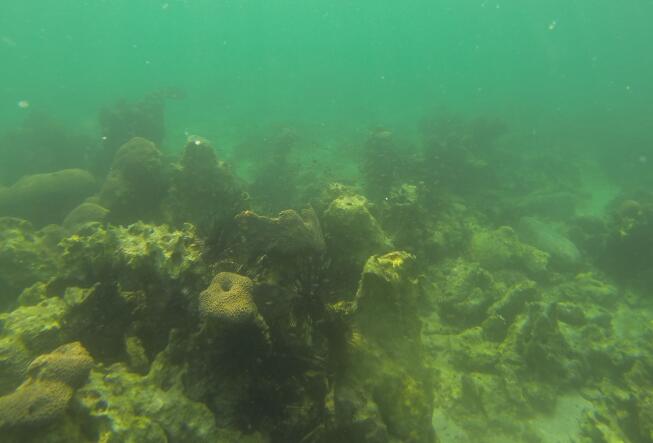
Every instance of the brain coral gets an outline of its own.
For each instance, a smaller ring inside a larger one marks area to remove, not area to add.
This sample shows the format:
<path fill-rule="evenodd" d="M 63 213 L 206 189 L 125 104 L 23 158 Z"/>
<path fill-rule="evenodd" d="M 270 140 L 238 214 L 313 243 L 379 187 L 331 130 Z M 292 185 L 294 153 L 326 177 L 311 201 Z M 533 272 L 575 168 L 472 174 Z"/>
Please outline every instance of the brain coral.
<path fill-rule="evenodd" d="M 235 273 L 225 272 L 221 272 L 215 276 L 208 288 L 200 293 L 199 300 L 199 306 L 200 314 L 205 318 L 214 318 L 231 323 L 239 323 L 254 321 L 257 316 L 257 309 L 252 296 L 253 284 L 252 280 L 247 277 Z"/>
<path fill-rule="evenodd" d="M 42 380 L 51 380 L 63 382 L 73 387 L 78 387 L 82 385 L 86 379 L 94 363 L 92 358 L 80 342 L 72 342 L 56 348 L 53 352 L 39 356 L 28 366 L 28 375 L 35 379 Z"/>
<path fill-rule="evenodd" d="M 33 382 L 29 381 L 12 393 L 0 398 L 0 430 L 41 426 L 55 419 L 65 411 L 73 394 L 73 389 L 64 383 L 56 381 L 41 381 Z"/>

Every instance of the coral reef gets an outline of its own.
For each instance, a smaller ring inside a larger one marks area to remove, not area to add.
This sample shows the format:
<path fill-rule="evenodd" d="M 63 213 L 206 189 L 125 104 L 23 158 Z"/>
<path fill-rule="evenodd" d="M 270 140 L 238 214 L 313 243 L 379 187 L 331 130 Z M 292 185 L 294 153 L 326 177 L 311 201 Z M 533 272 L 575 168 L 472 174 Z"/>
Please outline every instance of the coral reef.
<path fill-rule="evenodd" d="M 253 436 L 246 436 L 234 431 L 218 428 L 210 410 L 204 405 L 190 400 L 184 396 L 179 386 L 175 386 L 162 389 L 153 382 L 152 377 L 145 377 L 130 372 L 120 365 L 115 365 L 103 370 L 94 370 L 91 374 L 89 383 L 79 390 L 76 396 L 82 414 L 86 416 L 93 441 L 120 441 L 157 442 L 166 441 L 181 442 L 185 441 L 202 442 L 252 442 L 263 441 Z"/>
<path fill-rule="evenodd" d="M 95 177 L 83 169 L 48 169 L 56 163 L 44 158 L 18 171 L 17 183 L 0 189 L 0 248 L 0 427 L 3 441 L 20 443 L 109 442 L 397 442 L 648 442 L 653 440 L 653 367 L 651 285 L 653 198 L 646 191 L 626 193 L 609 204 L 607 214 L 580 214 L 581 193 L 576 159 L 565 162 L 553 152 L 518 152 L 502 145 L 504 126 L 496 120 L 460 121 L 450 117 L 425 124 L 422 144 L 414 147 L 386 129 L 375 129 L 359 150 L 328 146 L 336 173 L 313 173 L 308 138 L 291 128 L 219 152 L 241 164 L 229 166 L 206 139 L 190 135 L 177 158 L 162 153 L 164 103 L 172 91 L 160 91 L 138 103 L 121 105 L 102 114 L 105 148 L 97 159 L 112 166 L 97 192 Z"/>

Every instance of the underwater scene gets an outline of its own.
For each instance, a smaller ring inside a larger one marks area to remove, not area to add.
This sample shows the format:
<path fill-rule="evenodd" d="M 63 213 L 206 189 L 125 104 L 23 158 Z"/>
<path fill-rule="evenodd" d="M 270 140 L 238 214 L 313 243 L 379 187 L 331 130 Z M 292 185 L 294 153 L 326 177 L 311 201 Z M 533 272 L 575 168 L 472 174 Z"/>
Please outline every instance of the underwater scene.
<path fill-rule="evenodd" d="M 653 0 L 407 0 L 1 0 L 0 15 L 0 443 L 652 443 L 653 434 Z"/>

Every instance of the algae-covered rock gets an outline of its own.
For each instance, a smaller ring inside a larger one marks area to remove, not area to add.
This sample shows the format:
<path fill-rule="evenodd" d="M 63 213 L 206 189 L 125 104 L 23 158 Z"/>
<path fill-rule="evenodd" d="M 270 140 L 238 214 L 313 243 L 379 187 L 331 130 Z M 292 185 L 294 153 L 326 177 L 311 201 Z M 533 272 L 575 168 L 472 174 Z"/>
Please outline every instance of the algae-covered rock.
<path fill-rule="evenodd" d="M 105 284 L 97 284 L 90 288 L 77 288 L 71 287 L 66 289 L 65 300 L 69 307 L 63 320 L 67 338 L 80 341 L 96 360 L 106 363 L 111 363 L 125 358 L 125 345 L 124 338 L 134 319 L 134 313 L 138 308 L 138 298 L 119 290 L 115 285 Z"/>
<path fill-rule="evenodd" d="M 386 252 L 392 248 L 391 243 L 378 222 L 369 209 L 369 205 L 366 198 L 359 195 L 344 195 L 332 201 L 324 213 L 323 221 L 325 234 L 329 251 L 334 260 L 341 260 L 351 263 L 354 267 L 362 266 L 370 255 Z"/>
<path fill-rule="evenodd" d="M 155 276 L 168 284 L 173 280 L 189 283 L 204 271 L 201 253 L 202 244 L 196 236 L 194 228 L 190 225 L 186 225 L 180 230 L 172 230 L 165 225 L 159 226 L 149 225 L 140 222 L 126 227 L 106 227 L 99 224 L 89 224 L 71 236 L 62 240 L 64 269 L 68 277 L 87 284 L 92 284 L 114 278 L 127 290 L 142 288 L 144 276 Z M 200 286 L 204 282 L 198 281 L 195 285 Z"/>
<path fill-rule="evenodd" d="M 159 214 L 161 201 L 167 188 L 167 183 L 163 167 L 162 156 L 155 144 L 143 138 L 135 137 L 120 147 L 115 156 L 108 176 L 100 191 L 99 201 L 102 206 L 109 209 L 108 220 L 115 223 L 127 224 L 139 220 L 150 220 Z"/>
<path fill-rule="evenodd" d="M 68 309 L 67 304 L 59 297 L 50 297 L 33 306 L 22 306 L 9 313 L 0 314 L 0 319 L 3 325 L 3 334 L 18 337 L 34 355 L 50 351 L 65 342 L 65 334 L 62 322 Z"/>
<path fill-rule="evenodd" d="M 487 311 L 487 317 L 482 324 L 485 335 L 490 339 L 496 341 L 501 341 L 505 338 L 508 328 L 513 322 L 516 317 L 523 311 L 527 302 L 534 301 L 539 297 L 536 284 L 532 281 L 527 280 L 518 283 L 505 292 L 500 299 L 493 304 Z"/>
<path fill-rule="evenodd" d="M 84 202 L 76 207 L 67 215 L 63 221 L 62 226 L 68 230 L 72 230 L 84 224 L 92 222 L 104 222 L 108 214 L 109 210 L 93 202 Z"/>
<path fill-rule="evenodd" d="M 565 338 L 559 325 L 554 304 L 530 303 L 527 308 L 525 315 L 518 321 L 510 332 L 506 345 L 514 353 L 520 356 L 517 361 L 506 352 L 505 357 L 514 363 L 520 360 L 523 365 L 530 370 L 532 375 L 544 381 L 553 381 L 560 386 L 579 379 L 578 365 L 581 360 L 577 360 L 577 355 Z"/>
<path fill-rule="evenodd" d="M 78 169 L 68 169 L 55 172 L 31 175 L 24 177 L 10 187 L 0 190 L 0 216 L 10 216 L 28 219 L 38 227 L 52 223 L 57 224 L 61 223 L 68 212 L 96 191 L 96 181 L 92 174 L 84 170 Z"/>
<path fill-rule="evenodd" d="M 478 261 L 485 269 L 492 270 L 511 269 L 521 271 L 526 273 L 534 278 L 540 277 L 546 272 L 549 259 L 549 254 L 530 245 L 521 242 L 512 228 L 504 226 L 492 231 L 478 231 L 473 235 L 471 245 L 471 255 L 473 259 Z"/>
<path fill-rule="evenodd" d="M 177 386 L 166 390 L 161 389 L 148 378 L 128 372 L 121 365 L 114 365 L 106 369 L 92 371 L 89 383 L 79 390 L 75 396 L 83 415 L 87 417 L 85 426 L 94 429 L 100 441 L 111 442 L 147 443 L 180 442 L 212 443 L 217 442 L 247 442 L 247 438 L 237 432 L 218 428 L 210 411 L 204 404 L 189 400 Z M 251 442 L 258 441 L 253 437 Z"/>
<path fill-rule="evenodd" d="M 24 220 L 6 217 L 0 217 L 0 311 L 14 304 L 21 291 L 39 281 L 46 281 L 55 274 L 57 267 L 56 253 L 42 232 L 36 231 L 30 223 Z"/>
<path fill-rule="evenodd" d="M 521 239 L 525 242 L 549 254 L 553 264 L 564 270 L 573 270 L 578 268 L 581 264 L 581 254 L 575 244 L 566 237 L 560 233 L 552 226 L 532 217 L 522 217 L 519 222 L 518 231 Z"/>
<path fill-rule="evenodd" d="M 155 226 L 138 223 L 127 227 L 108 227 L 97 224 L 86 225 L 61 242 L 64 266 L 58 284 L 69 287 L 78 286 L 81 290 L 65 295 L 72 307 L 67 319 L 74 340 L 81 340 L 93 356 L 107 362 L 113 362 L 126 357 L 125 341 L 126 335 L 139 337 L 150 358 L 165 347 L 169 329 L 184 322 L 191 298 L 207 285 L 206 268 L 202 258 L 202 246 L 192 226 L 186 225 L 184 230 L 171 230 L 166 226 Z"/>
<path fill-rule="evenodd" d="M 442 319 L 446 322 L 457 327 L 467 327 L 479 325 L 487 316 L 487 309 L 500 298 L 500 291 L 492 275 L 486 270 L 474 263 L 470 263 L 463 260 L 457 260 L 449 265 L 446 270 L 446 278 L 438 285 L 434 300 Z"/>

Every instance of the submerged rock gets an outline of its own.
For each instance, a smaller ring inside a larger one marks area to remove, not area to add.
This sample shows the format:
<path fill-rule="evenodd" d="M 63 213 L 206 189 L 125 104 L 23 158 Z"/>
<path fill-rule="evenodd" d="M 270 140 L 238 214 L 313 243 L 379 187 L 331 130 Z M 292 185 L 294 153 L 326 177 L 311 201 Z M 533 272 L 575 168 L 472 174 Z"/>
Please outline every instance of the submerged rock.
<path fill-rule="evenodd" d="M 234 431 L 217 427 L 212 413 L 204 404 L 192 401 L 186 397 L 178 385 L 168 389 L 161 389 L 149 378 L 128 372 L 122 365 L 114 365 L 104 370 L 94 370 L 91 374 L 89 383 L 77 392 L 76 399 L 86 422 L 84 426 L 94 429 L 99 441 L 152 443 L 169 442 L 186 442 L 209 443 L 220 442 L 229 443 L 262 441 L 254 435 L 246 436 Z"/>
<path fill-rule="evenodd" d="M 529 217 L 524 217 L 519 220 L 518 231 L 521 239 L 525 242 L 549 254 L 554 264 L 565 270 L 578 268 L 582 263 L 582 256 L 575 244 L 562 234 L 557 231 L 554 227 L 535 218 Z"/>
<path fill-rule="evenodd" d="M 542 277 L 546 272 L 550 256 L 547 252 L 520 241 L 514 230 L 507 226 L 502 226 L 493 231 L 477 231 L 472 238 L 470 251 L 473 259 L 477 261 L 485 268 L 489 270 L 497 270 L 510 269 L 524 272 L 534 277 Z"/>
<path fill-rule="evenodd" d="M 68 309 L 66 304 L 60 297 L 50 297 L 33 306 L 21 306 L 10 313 L 0 314 L 0 320 L 3 325 L 3 334 L 16 337 L 29 349 L 32 355 L 36 355 L 47 352 L 64 343 L 65 339 L 65 334 L 62 322 Z"/>
<path fill-rule="evenodd" d="M 0 216 L 10 216 L 24 218 L 29 220 L 39 227 L 48 224 L 60 224 L 68 212 L 96 191 L 96 181 L 92 174 L 84 170 L 78 169 L 67 169 L 56 172 L 32 175 L 23 177 L 11 187 L 0 189 Z"/>

